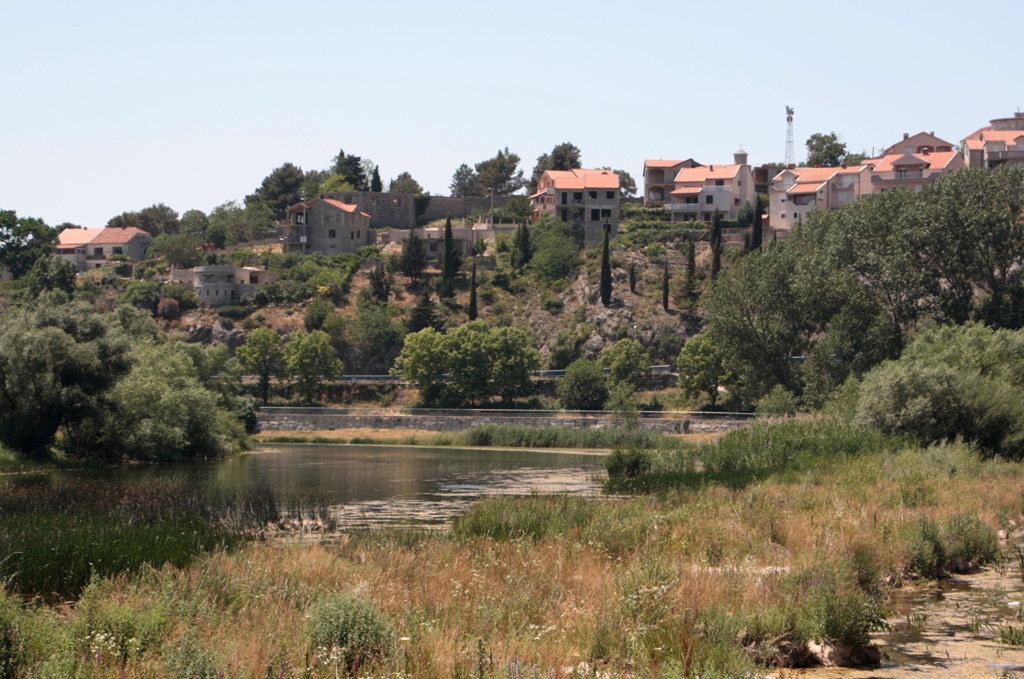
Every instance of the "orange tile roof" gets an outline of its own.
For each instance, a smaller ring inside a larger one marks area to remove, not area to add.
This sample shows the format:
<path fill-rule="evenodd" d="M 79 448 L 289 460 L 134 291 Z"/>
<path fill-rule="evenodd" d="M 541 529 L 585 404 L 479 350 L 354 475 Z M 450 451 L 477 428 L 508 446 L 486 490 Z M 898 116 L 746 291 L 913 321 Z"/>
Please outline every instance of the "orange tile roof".
<path fill-rule="evenodd" d="M 108 244 L 125 244 L 137 236 L 141 235 L 152 241 L 152 236 L 148 233 L 135 227 L 107 227 L 101 231 L 88 243 L 93 245 Z"/>
<path fill-rule="evenodd" d="M 353 204 L 348 204 L 334 199 L 328 198 L 323 198 L 323 202 L 349 213 L 356 213 L 356 206 Z"/>
<path fill-rule="evenodd" d="M 819 182 L 825 182 L 841 170 L 841 168 L 833 167 L 814 168 L 800 167 L 798 168 L 787 170 L 795 174 L 797 183 Z"/>
<path fill-rule="evenodd" d="M 986 131 L 991 131 L 993 126 L 989 125 L 984 127 L 980 128 L 970 135 L 969 135 L 964 139 L 971 139 L 980 138 L 982 133 Z"/>
<path fill-rule="evenodd" d="M 660 168 L 670 168 L 681 163 L 685 162 L 685 160 L 675 160 L 653 159 L 647 159 L 645 162 L 645 167 Z"/>
<path fill-rule="evenodd" d="M 729 165 L 710 165 L 706 167 L 682 168 L 677 175 L 675 181 L 679 183 L 703 182 L 712 179 L 730 179 L 735 177 L 742 165 L 734 164 Z"/>
<path fill-rule="evenodd" d="M 892 145 L 883 151 L 882 155 L 899 153 L 898 149 L 904 147 L 908 143 L 913 145 L 915 140 L 921 137 L 927 137 L 933 139 L 937 142 L 941 142 L 941 145 L 952 147 L 955 145 L 936 136 L 932 133 L 923 131 L 909 136 Z M 940 144 L 934 144 L 937 146 Z"/>
<path fill-rule="evenodd" d="M 701 186 L 685 186 L 676 189 L 671 192 L 672 195 L 690 195 L 699 194 L 703 187 Z"/>
<path fill-rule="evenodd" d="M 544 173 L 551 181 L 556 189 L 619 189 L 619 176 L 610 170 L 582 169 L 574 169 L 565 171 L 548 170 Z"/>
<path fill-rule="evenodd" d="M 816 182 L 812 183 L 799 183 L 795 184 L 785 192 L 788 194 L 803 194 L 816 193 L 825 186 L 827 182 Z"/>
<path fill-rule="evenodd" d="M 91 240 L 101 233 L 102 229 L 69 228 L 64 230 L 59 234 L 58 247 L 70 247 L 88 244 Z"/>
<path fill-rule="evenodd" d="M 981 133 L 981 140 L 986 142 L 991 141 L 1002 141 L 1007 142 L 1014 141 L 1019 138 L 1024 136 L 1024 131 L 1020 130 L 986 130 Z"/>
<path fill-rule="evenodd" d="M 970 150 L 979 150 L 983 149 L 985 145 L 984 141 L 978 138 L 968 138 L 963 140 L 963 144 Z"/>
<path fill-rule="evenodd" d="M 894 166 L 923 164 L 926 168 L 939 169 L 946 168 L 960 156 L 956 151 L 925 154 L 890 154 L 881 158 L 875 168 L 875 172 L 882 172 L 893 171 Z"/>

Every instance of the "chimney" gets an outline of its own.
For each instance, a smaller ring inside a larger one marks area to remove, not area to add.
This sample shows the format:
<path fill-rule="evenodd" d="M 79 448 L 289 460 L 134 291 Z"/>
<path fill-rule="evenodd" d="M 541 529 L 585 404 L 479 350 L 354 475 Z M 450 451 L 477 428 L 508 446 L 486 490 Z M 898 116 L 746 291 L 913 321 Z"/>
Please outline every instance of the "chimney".
<path fill-rule="evenodd" d="M 842 163 L 841 164 L 841 169 L 845 169 L 847 168 L 847 164 L 844 162 Z"/>
<path fill-rule="evenodd" d="M 713 163 L 712 165 L 709 165 L 709 170 L 713 171 L 714 169 Z"/>
<path fill-rule="evenodd" d="M 910 135 L 908 135 L 910 134 L 905 132 L 903 135 L 904 140 L 908 139 Z"/>
<path fill-rule="evenodd" d="M 796 165 L 793 163 L 791 163 L 787 165 L 788 169 L 795 169 Z"/>
<path fill-rule="evenodd" d="M 929 134 L 932 136 L 934 136 L 935 135 L 934 131 L 931 131 Z"/>
<path fill-rule="evenodd" d="M 815 164 L 814 167 L 816 168 L 820 168 L 823 166 L 820 164 Z"/>

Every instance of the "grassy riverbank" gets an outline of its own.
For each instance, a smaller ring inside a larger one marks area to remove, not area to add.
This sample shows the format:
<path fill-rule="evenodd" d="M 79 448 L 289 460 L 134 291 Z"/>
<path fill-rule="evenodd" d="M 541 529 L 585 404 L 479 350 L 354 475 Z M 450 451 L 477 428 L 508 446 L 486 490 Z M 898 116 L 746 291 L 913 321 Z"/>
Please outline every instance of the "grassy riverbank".
<path fill-rule="evenodd" d="M 717 443 L 618 457 L 609 487 L 631 496 L 495 498 L 479 502 L 447 534 L 388 531 L 349 535 L 336 543 L 251 543 L 197 554 L 189 564 L 94 578 L 74 608 L 0 606 L 0 651 L 39 677 L 333 677 L 351 662 L 364 676 L 493 677 L 603 673 L 644 677 L 735 677 L 762 673 L 810 640 L 828 638 L 861 648 L 880 619 L 885 588 L 914 571 L 927 575 L 975 566 L 995 557 L 995 529 L 1012 530 L 1024 510 L 1024 477 L 1018 464 L 982 458 L 963 444 L 927 448 L 822 421 L 763 423 L 725 435 Z"/>

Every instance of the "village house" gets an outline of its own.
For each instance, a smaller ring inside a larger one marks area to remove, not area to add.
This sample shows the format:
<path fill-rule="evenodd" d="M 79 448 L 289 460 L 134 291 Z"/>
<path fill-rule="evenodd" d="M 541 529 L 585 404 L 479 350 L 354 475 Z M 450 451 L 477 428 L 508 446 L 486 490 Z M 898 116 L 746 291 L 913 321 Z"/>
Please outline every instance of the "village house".
<path fill-rule="evenodd" d="M 544 214 L 551 214 L 565 222 L 579 223 L 583 226 L 586 246 L 593 247 L 601 243 L 604 235 L 605 227 L 609 228 L 611 237 L 617 236 L 620 213 L 619 190 L 619 176 L 610 170 L 587 169 L 575 169 L 564 171 L 546 170 L 538 182 L 537 191 L 529 197 L 534 210 L 532 220 L 536 221 Z"/>
<path fill-rule="evenodd" d="M 882 151 L 881 156 L 907 154 L 942 153 L 949 152 L 954 150 L 951 143 L 935 136 L 934 132 L 921 132 L 912 136 L 908 133 L 904 133 L 902 140 Z"/>
<path fill-rule="evenodd" d="M 752 205 L 756 197 L 752 171 L 747 162 L 747 154 L 741 149 L 734 154 L 734 164 L 699 166 L 680 169 L 675 177 L 674 186 L 670 194 L 672 200 L 664 206 L 670 215 L 670 221 L 675 222 L 698 220 L 710 222 L 717 209 L 723 219 L 735 220 L 741 207 L 749 201 Z"/>
<path fill-rule="evenodd" d="M 871 182 L 873 193 L 880 193 L 897 188 L 904 188 L 919 192 L 923 186 L 966 166 L 963 157 L 955 151 L 932 152 L 926 151 L 918 153 L 906 152 L 886 155 L 872 160 L 865 160 L 863 164 L 872 167 Z"/>
<path fill-rule="evenodd" d="M 82 270 L 112 264 L 111 257 L 115 255 L 127 257 L 128 261 L 135 262 L 145 258 L 146 252 L 153 242 L 153 238 L 150 234 L 135 227 L 109 227 L 101 229 L 68 228 L 59 233 L 56 253 L 61 258 L 75 263 Z"/>
<path fill-rule="evenodd" d="M 644 184 L 644 206 L 649 207 L 660 207 L 672 202 L 670 193 L 675 187 L 675 179 L 681 169 L 687 168 L 704 167 L 691 158 L 686 160 L 645 159 L 643 174 Z"/>
<path fill-rule="evenodd" d="M 319 197 L 288 207 L 286 219 L 281 222 L 281 240 L 283 252 L 335 254 L 352 253 L 362 247 L 376 242 L 376 235 L 369 225 L 370 216 L 353 205 L 331 198 Z"/>
<path fill-rule="evenodd" d="M 485 222 L 481 222 L 470 226 L 461 225 L 452 227 L 452 236 L 461 249 L 464 258 L 472 256 L 479 243 L 486 241 L 493 241 L 498 233 L 512 234 L 517 228 L 517 224 L 493 224 Z M 444 228 L 436 227 L 418 227 L 413 229 L 414 233 L 423 240 L 429 259 L 437 259 L 443 250 Z M 392 243 L 402 246 L 409 236 L 410 229 L 394 229 L 392 230 L 379 230 L 377 234 L 378 244 L 385 247 Z"/>
<path fill-rule="evenodd" d="M 784 169 L 776 175 L 769 187 L 769 222 L 773 229 L 782 230 L 792 228 L 796 223 L 805 219 L 808 213 L 815 209 L 838 209 L 872 192 L 871 174 L 873 165 L 861 165 L 852 167 L 806 168 L 791 167 Z"/>
<path fill-rule="evenodd" d="M 969 167 L 994 168 L 1004 164 L 1024 165 L 1024 113 L 1016 112 L 1013 117 L 991 120 L 989 126 L 980 129 L 962 141 L 963 157 Z"/>
<path fill-rule="evenodd" d="M 248 267 L 239 267 L 227 265 L 195 266 L 191 269 L 179 269 L 172 272 L 170 281 L 190 286 L 202 306 L 220 306 L 239 303 L 244 297 L 252 298 L 259 289 L 277 280 L 277 275 L 262 268 Z"/>

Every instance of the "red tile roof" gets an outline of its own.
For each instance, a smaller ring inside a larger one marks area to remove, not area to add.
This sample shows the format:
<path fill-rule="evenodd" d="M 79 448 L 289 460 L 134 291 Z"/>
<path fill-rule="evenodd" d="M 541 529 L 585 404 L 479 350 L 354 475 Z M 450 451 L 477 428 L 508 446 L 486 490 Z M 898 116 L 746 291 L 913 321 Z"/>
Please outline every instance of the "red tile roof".
<path fill-rule="evenodd" d="M 670 193 L 673 195 L 692 195 L 699 194 L 702 189 L 703 191 L 704 186 L 686 186 L 675 189 Z"/>
<path fill-rule="evenodd" d="M 141 235 L 152 242 L 152 236 L 148 233 L 135 227 L 107 227 L 98 233 L 93 239 L 88 242 L 92 245 L 109 244 L 126 244 L 134 238 Z"/>
<path fill-rule="evenodd" d="M 875 168 L 875 172 L 882 172 L 893 171 L 894 167 L 902 165 L 913 165 L 922 164 L 925 168 L 942 169 L 947 167 L 951 164 L 956 164 L 956 159 L 961 156 L 955 151 L 939 152 L 927 154 L 892 154 L 879 158 Z"/>
<path fill-rule="evenodd" d="M 742 165 L 735 164 L 729 165 L 716 165 L 705 167 L 684 168 L 680 170 L 676 177 L 676 183 L 686 183 L 701 182 L 712 179 L 730 179 L 735 177 Z"/>
<path fill-rule="evenodd" d="M 574 169 L 566 171 L 547 170 L 544 174 L 557 189 L 619 189 L 619 176 L 610 170 L 584 169 Z M 544 183 L 543 176 L 540 183 Z"/>
<path fill-rule="evenodd" d="M 355 204 L 348 204 L 334 199 L 328 198 L 323 198 L 323 202 L 349 213 L 355 213 L 357 210 Z"/>
<path fill-rule="evenodd" d="M 58 247 L 71 247 L 84 245 L 88 243 L 99 234 L 101 233 L 102 229 L 70 228 L 64 230 L 59 234 Z"/>
<path fill-rule="evenodd" d="M 799 183 L 795 184 L 785 192 L 788 194 L 807 194 L 816 193 L 824 187 L 827 182 L 812 182 L 808 183 Z"/>

